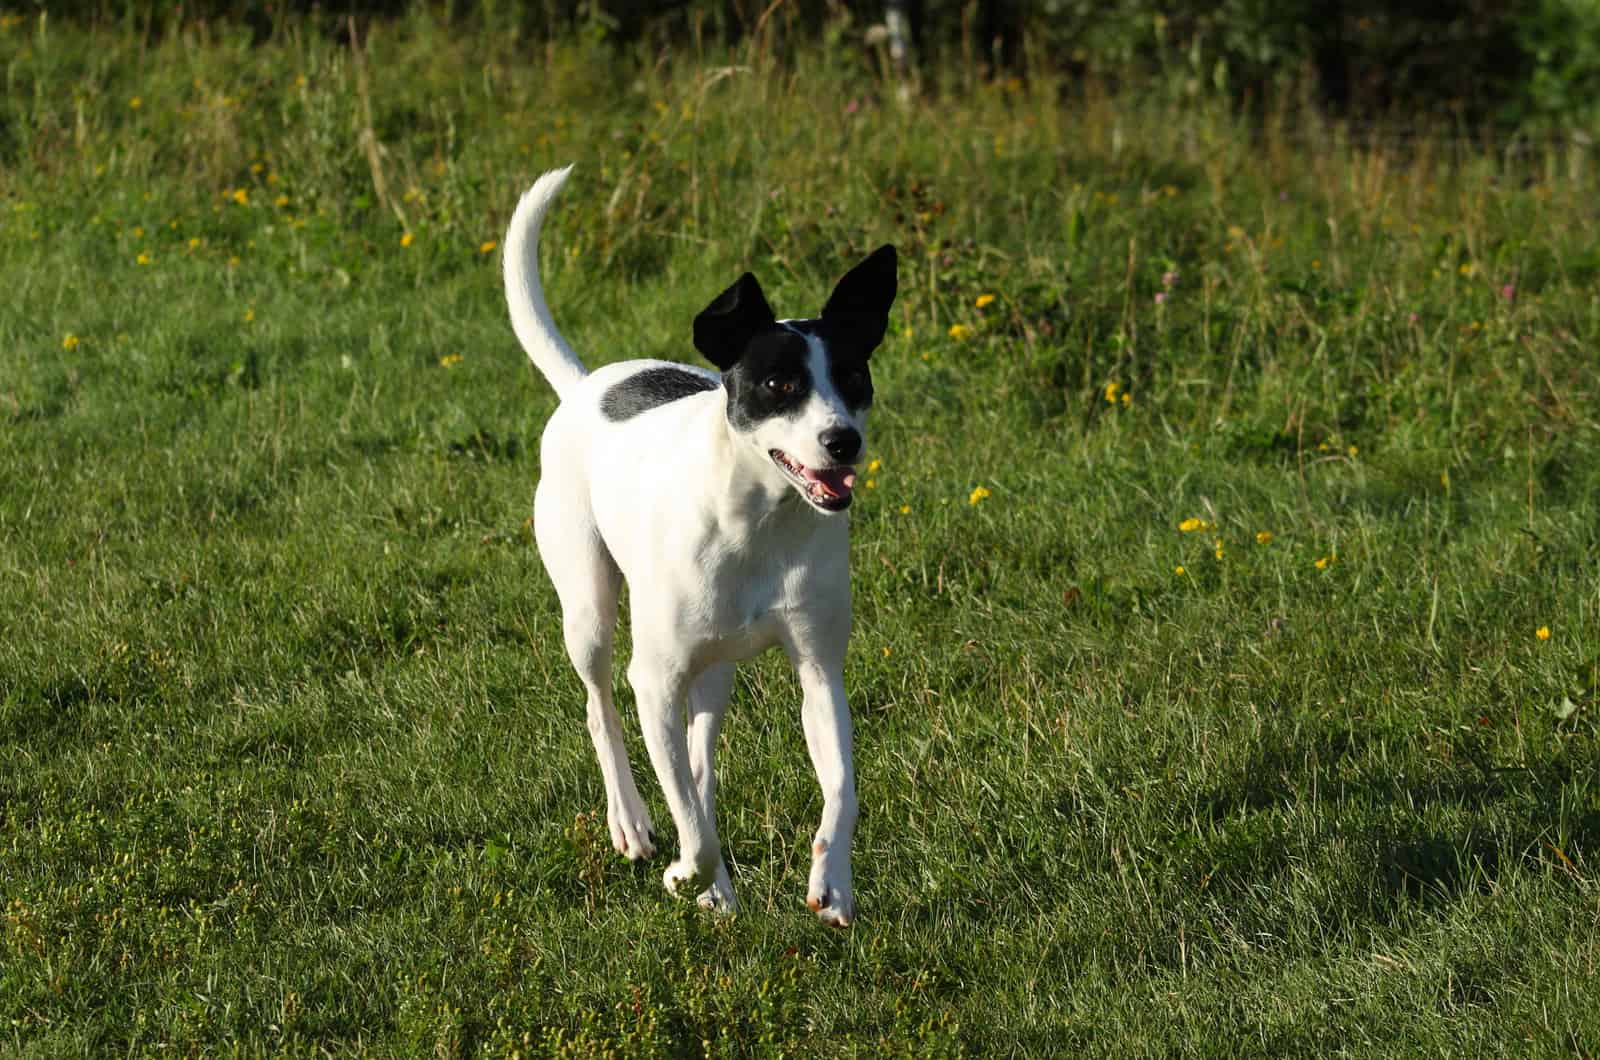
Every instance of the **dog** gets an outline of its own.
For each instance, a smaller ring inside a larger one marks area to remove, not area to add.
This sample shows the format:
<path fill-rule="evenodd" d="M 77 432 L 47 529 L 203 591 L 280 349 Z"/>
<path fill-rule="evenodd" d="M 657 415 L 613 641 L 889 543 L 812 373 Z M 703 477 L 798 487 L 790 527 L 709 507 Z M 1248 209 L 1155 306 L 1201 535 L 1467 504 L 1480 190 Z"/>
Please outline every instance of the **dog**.
<path fill-rule="evenodd" d="M 504 281 L 513 329 L 525 351 L 561 399 L 543 433 L 534 511 L 535 540 L 562 606 L 565 647 L 587 694 L 587 724 L 604 779 L 609 833 L 616 850 L 632 861 L 654 855 L 653 823 L 635 784 L 612 694 L 612 647 L 622 581 L 629 590 L 634 652 L 626 674 L 636 696 L 644 740 L 678 834 L 679 852 L 662 877 L 668 891 L 695 893 L 701 907 L 729 913 L 738 905 L 716 831 L 713 759 L 737 662 L 781 646 L 799 678 L 803 732 L 824 799 L 805 901 L 825 924 L 847 928 L 855 916 L 850 848 L 857 818 L 850 715 L 842 675 L 851 619 L 847 522 L 873 394 L 869 360 L 884 336 L 897 287 L 897 252 L 885 244 L 843 275 L 817 318 L 778 320 L 755 277 L 747 272 L 710 302 L 693 322 L 694 346 L 718 371 L 658 360 L 625 360 L 588 372 L 556 327 L 544 299 L 538 265 L 539 232 L 551 203 L 568 178 L 571 166 L 543 174 L 520 199 L 503 244 Z"/>

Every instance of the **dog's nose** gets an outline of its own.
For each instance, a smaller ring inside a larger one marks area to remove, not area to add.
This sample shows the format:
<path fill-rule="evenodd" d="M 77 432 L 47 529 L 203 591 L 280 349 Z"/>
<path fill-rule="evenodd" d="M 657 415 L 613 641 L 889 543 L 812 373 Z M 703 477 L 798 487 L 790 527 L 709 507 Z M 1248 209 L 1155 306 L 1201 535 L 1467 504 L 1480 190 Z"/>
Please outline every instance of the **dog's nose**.
<path fill-rule="evenodd" d="M 862 446 L 862 438 L 860 432 L 851 427 L 836 427 L 823 431 L 819 436 L 820 443 L 835 460 L 846 463 L 853 462 L 860 454 Z"/>

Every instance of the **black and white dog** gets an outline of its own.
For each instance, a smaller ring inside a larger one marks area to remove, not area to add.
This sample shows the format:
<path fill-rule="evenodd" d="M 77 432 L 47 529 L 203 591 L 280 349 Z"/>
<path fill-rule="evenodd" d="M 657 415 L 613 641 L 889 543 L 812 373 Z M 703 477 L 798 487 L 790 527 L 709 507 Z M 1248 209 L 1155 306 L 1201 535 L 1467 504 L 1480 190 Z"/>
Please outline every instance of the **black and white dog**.
<path fill-rule="evenodd" d="M 544 431 L 533 519 L 538 547 L 562 604 L 566 648 L 587 692 L 587 720 L 605 783 L 611 841 L 630 860 L 653 855 L 652 822 L 635 785 L 612 695 L 612 643 L 622 579 L 629 585 L 634 647 L 627 675 L 636 694 L 644 738 L 678 834 L 680 854 L 663 875 L 669 891 L 687 883 L 702 906 L 730 912 L 737 905 L 715 826 L 713 757 L 737 662 L 775 645 L 783 648 L 800 678 L 804 734 L 825 802 L 816 836 L 806 902 L 825 923 L 847 927 L 855 916 L 850 849 L 857 815 L 850 716 L 841 674 L 851 622 L 847 519 L 873 395 L 868 358 L 884 337 L 897 285 L 897 254 L 886 244 L 845 274 L 816 319 L 778 320 L 749 272 L 722 293 L 694 320 L 694 345 L 721 373 L 652 359 L 613 363 L 589 373 L 560 334 L 545 304 L 538 272 L 538 233 L 571 167 L 543 174 L 520 200 L 504 244 L 504 278 L 511 318 L 519 341 L 562 400 Z"/>

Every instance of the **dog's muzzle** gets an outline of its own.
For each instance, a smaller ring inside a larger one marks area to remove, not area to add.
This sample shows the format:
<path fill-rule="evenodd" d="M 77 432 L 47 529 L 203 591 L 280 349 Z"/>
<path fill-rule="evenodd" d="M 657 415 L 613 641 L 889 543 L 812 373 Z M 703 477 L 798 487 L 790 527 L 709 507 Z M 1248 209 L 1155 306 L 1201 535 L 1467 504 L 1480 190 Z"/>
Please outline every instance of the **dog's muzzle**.
<path fill-rule="evenodd" d="M 856 480 L 855 468 L 847 464 L 823 469 L 813 469 L 781 450 L 773 449 L 768 451 L 775 464 L 786 473 L 808 502 L 818 509 L 829 512 L 838 512 L 848 508 L 853 498 L 853 490 Z"/>

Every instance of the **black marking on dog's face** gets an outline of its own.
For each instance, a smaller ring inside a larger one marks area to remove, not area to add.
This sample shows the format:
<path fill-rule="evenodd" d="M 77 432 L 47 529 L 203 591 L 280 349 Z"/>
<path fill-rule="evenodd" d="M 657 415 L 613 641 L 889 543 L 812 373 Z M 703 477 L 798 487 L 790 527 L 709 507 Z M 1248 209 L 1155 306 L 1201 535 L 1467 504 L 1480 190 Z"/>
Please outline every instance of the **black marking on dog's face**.
<path fill-rule="evenodd" d="M 723 372 L 723 384 L 728 392 L 728 419 L 735 429 L 744 432 L 771 418 L 797 415 L 819 384 L 836 392 L 847 409 L 856 413 L 869 408 L 874 397 L 868 359 L 886 334 L 889 312 L 897 291 L 897 256 L 893 245 L 883 245 L 844 275 L 832 292 L 819 318 L 777 322 L 756 279 L 748 272 L 724 291 L 694 320 L 695 347 Z M 826 359 L 828 380 L 813 380 L 808 336 L 820 341 Z"/>
<path fill-rule="evenodd" d="M 858 337 L 823 319 L 785 321 L 783 326 L 820 340 L 826 355 L 830 380 L 836 392 L 851 411 L 858 412 L 871 407 L 874 393 L 871 377 L 869 356 L 862 354 Z"/>
<path fill-rule="evenodd" d="M 657 367 L 636 372 L 608 388 L 601 397 L 600 406 L 601 414 L 610 422 L 621 422 L 645 412 L 696 393 L 714 390 L 717 382 L 697 373 L 675 368 Z"/>
<path fill-rule="evenodd" d="M 764 420 L 797 414 L 810 396 L 813 386 L 809 363 L 809 348 L 804 336 L 775 324 L 772 329 L 758 334 L 748 342 L 742 356 L 723 374 L 723 384 L 728 393 L 727 415 L 730 423 L 737 431 L 748 432 Z"/>

